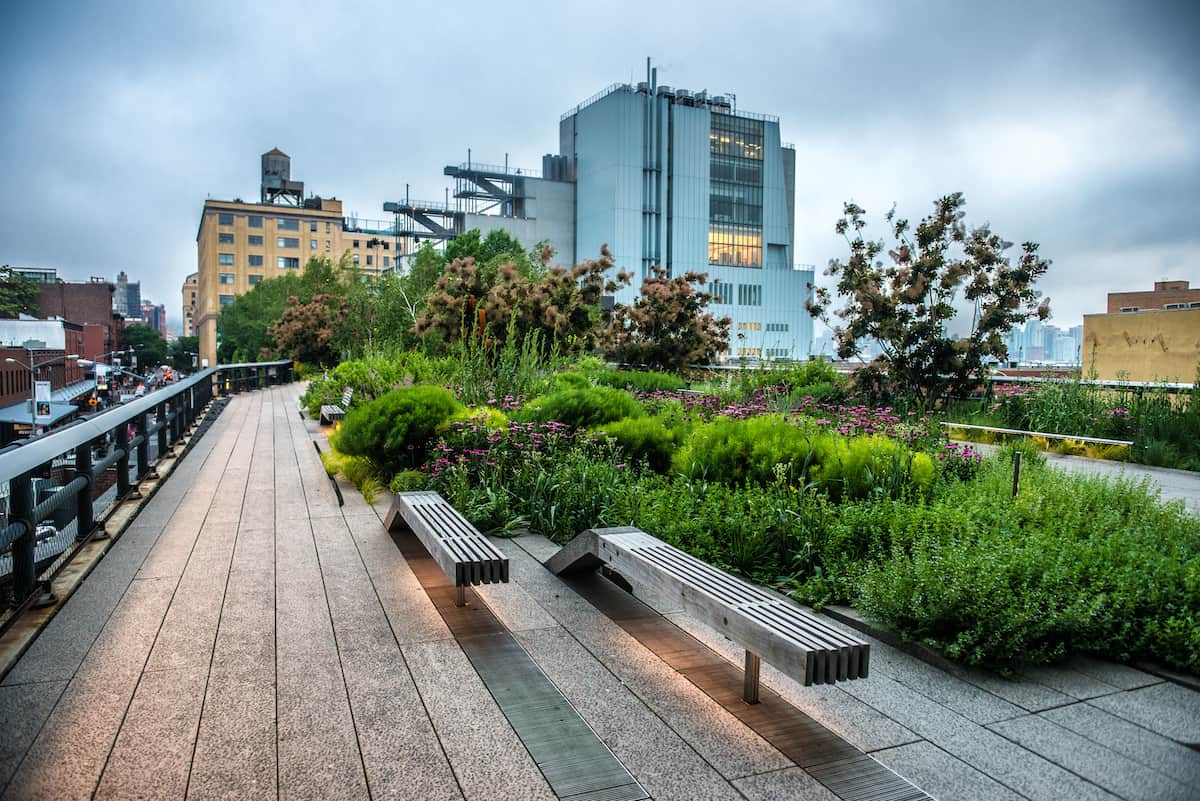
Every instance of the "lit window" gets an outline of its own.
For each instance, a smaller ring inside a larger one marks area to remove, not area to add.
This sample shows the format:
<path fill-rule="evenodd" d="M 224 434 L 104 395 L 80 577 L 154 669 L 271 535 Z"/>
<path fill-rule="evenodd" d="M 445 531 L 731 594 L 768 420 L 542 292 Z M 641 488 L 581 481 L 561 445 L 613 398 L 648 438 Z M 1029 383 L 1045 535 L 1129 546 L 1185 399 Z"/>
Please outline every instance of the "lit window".
<path fill-rule="evenodd" d="M 248 282 L 250 286 L 255 286 L 262 280 L 263 276 L 259 274 L 248 274 Z"/>
<path fill-rule="evenodd" d="M 299 257 L 285 257 L 281 256 L 277 258 L 277 267 L 280 269 L 294 270 L 299 268 Z"/>
<path fill-rule="evenodd" d="M 294 237 L 277 237 L 277 247 L 282 248 L 299 248 L 299 239 Z"/>
<path fill-rule="evenodd" d="M 234 254 L 230 253 L 219 253 L 218 258 L 218 264 L 222 266 L 234 266 Z"/>
<path fill-rule="evenodd" d="M 235 283 L 235 275 L 232 273 L 223 273 L 225 272 L 219 274 L 219 283 L 222 284 L 231 285 Z"/>
<path fill-rule="evenodd" d="M 360 259 L 359 254 L 352 254 L 352 263 L 356 265 L 360 263 Z"/>
<path fill-rule="evenodd" d="M 231 213 L 219 213 L 218 218 L 218 223 L 221 225 L 234 225 L 234 215 Z"/>
<path fill-rule="evenodd" d="M 248 266 L 255 267 L 261 267 L 263 264 L 263 256 L 260 254 L 253 254 L 248 256 Z"/>
<path fill-rule="evenodd" d="M 234 244 L 234 234 L 222 232 L 218 236 L 218 244 Z"/>
<path fill-rule="evenodd" d="M 299 231 L 299 220 L 283 218 L 278 218 L 277 223 L 277 229 L 283 231 Z"/>
<path fill-rule="evenodd" d="M 263 220 L 262 216 L 254 215 L 247 216 L 247 223 L 248 227 L 257 228 L 263 228 Z"/>
<path fill-rule="evenodd" d="M 261 246 L 264 244 L 263 235 L 248 235 L 247 239 L 250 246 Z"/>
<path fill-rule="evenodd" d="M 234 302 L 235 296 L 231 294 L 220 294 L 219 297 L 219 302 L 221 306 L 228 306 Z"/>

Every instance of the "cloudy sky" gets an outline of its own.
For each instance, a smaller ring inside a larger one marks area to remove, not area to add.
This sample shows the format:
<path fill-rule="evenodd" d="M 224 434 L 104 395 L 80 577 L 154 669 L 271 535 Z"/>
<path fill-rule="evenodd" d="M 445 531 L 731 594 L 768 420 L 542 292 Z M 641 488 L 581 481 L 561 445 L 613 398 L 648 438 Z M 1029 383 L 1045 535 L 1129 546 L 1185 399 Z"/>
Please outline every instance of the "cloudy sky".
<path fill-rule="evenodd" d="M 820 1 L 711 2 L 495 3 L 205 2 L 47 2 L 5 5 L 0 26 L 0 214 L 8 221 L 0 238 L 0 263 L 57 267 L 70 280 L 127 271 L 149 299 L 166 304 L 173 329 L 180 319 L 180 283 L 196 266 L 195 235 L 204 198 L 258 197 L 259 154 L 277 145 L 293 156 L 293 174 L 312 192 L 341 197 L 360 218 L 383 218 L 382 203 L 404 197 L 443 198 L 443 166 L 466 158 L 539 167 L 541 154 L 556 150 L 558 115 L 614 81 L 640 80 L 647 55 L 656 59 L 661 84 L 737 95 L 739 108 L 779 115 L 784 139 L 797 145 L 797 261 L 820 266 L 847 250 L 832 228 L 844 200 L 857 200 L 879 221 L 893 203 L 911 220 L 924 215 L 936 195 L 964 191 L 970 224 L 986 222 L 1011 241 L 1037 240 L 1054 263 L 1041 287 L 1051 298 L 1055 322 L 1067 326 L 1104 307 L 1106 291 L 1140 289 L 1163 277 L 1200 282 L 1200 16 L 1195 3 Z"/>

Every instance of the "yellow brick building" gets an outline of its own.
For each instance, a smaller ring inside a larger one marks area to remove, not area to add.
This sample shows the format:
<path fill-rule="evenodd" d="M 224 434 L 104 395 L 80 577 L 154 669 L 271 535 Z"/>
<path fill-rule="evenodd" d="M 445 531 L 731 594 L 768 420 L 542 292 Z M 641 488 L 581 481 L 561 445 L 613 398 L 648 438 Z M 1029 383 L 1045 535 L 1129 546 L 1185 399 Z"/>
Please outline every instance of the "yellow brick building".
<path fill-rule="evenodd" d="M 192 273 L 185 279 L 182 289 L 182 336 L 186 337 L 195 336 L 193 320 L 196 308 L 198 295 L 198 273 Z"/>
<path fill-rule="evenodd" d="M 205 200 L 197 236 L 197 272 L 195 276 L 195 305 L 190 324 L 199 341 L 200 357 L 213 366 L 217 363 L 217 320 L 221 309 L 260 281 L 302 269 L 310 257 L 323 256 L 337 264 L 344 254 L 349 254 L 348 262 L 365 273 L 378 273 L 394 267 L 399 242 L 384 231 L 365 229 L 343 216 L 342 202 L 335 198 L 303 197 L 303 182 L 290 181 L 290 159 L 277 148 L 263 155 L 262 202 Z M 187 311 L 191 290 L 184 283 L 185 335 L 187 331 Z"/>
<path fill-rule="evenodd" d="M 1200 308 L 1176 308 L 1119 313 L 1084 315 L 1083 351 L 1082 358 L 1085 373 L 1094 365 L 1098 378 L 1103 380 L 1166 381 L 1190 383 L 1195 380 L 1197 367 L 1200 362 Z"/>

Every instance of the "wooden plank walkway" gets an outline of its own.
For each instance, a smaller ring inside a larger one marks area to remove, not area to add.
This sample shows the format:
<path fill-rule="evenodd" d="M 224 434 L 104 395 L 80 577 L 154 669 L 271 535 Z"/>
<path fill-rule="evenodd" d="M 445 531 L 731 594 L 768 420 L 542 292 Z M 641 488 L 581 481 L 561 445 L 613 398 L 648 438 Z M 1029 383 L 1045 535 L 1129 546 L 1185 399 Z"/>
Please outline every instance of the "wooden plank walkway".
<path fill-rule="evenodd" d="M 0 685 L 0 799 L 554 799 L 555 794 L 461 644 L 471 633 L 442 619 L 434 586 L 424 587 L 408 558 L 382 526 L 380 513 L 351 491 L 340 508 L 313 447 L 311 430 L 296 414 L 296 385 L 237 396 Z M 1087 662 L 1071 670 L 1050 669 L 1023 683 L 1005 683 L 981 674 L 948 675 L 873 642 L 872 678 L 854 687 L 801 688 L 764 667 L 764 680 L 785 700 L 830 731 L 937 798 L 1189 798 L 1200 782 L 1200 756 L 1180 743 L 1200 741 L 1195 694 L 1132 670 Z M 512 583 L 469 591 L 470 603 L 485 602 L 507 645 L 517 644 L 653 799 L 833 799 L 840 776 L 816 776 L 746 723 L 722 704 L 721 687 L 693 680 L 540 565 L 553 546 L 536 536 L 496 543 L 512 561 Z M 664 608 L 668 620 L 736 663 L 721 638 Z"/>

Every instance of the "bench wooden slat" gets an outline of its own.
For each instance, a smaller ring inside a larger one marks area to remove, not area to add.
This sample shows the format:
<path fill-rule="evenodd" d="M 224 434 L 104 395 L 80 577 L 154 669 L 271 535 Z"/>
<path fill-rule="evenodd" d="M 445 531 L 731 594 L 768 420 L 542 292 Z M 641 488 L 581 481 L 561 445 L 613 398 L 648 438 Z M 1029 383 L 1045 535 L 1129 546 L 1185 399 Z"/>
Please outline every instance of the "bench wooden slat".
<path fill-rule="evenodd" d="M 457 587 L 507 582 L 509 577 L 508 558 L 436 492 L 397 493 L 385 521 L 385 527 L 391 532 L 405 526 L 418 537 L 438 565 Z"/>
<path fill-rule="evenodd" d="M 776 595 L 718 569 L 633 527 L 584 531 L 545 564 L 555 573 L 563 574 L 607 564 L 632 583 L 679 602 L 687 614 L 706 623 L 807 686 L 867 677 L 870 645 Z"/>

